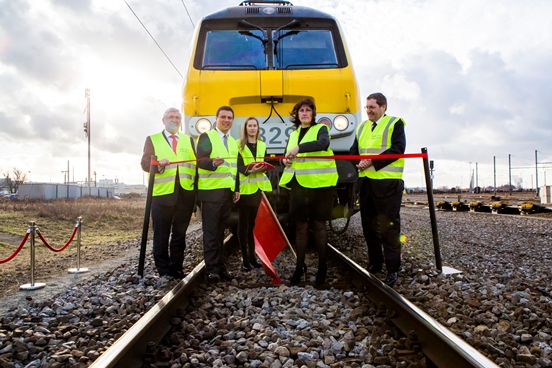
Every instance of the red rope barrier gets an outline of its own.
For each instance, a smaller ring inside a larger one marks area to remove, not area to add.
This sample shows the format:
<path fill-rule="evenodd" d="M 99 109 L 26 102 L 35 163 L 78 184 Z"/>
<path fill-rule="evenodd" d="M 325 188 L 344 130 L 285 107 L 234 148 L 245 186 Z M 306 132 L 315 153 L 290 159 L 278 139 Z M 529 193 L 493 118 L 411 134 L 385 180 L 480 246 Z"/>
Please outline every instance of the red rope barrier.
<path fill-rule="evenodd" d="M 18 247 L 10 256 L 4 259 L 0 259 L 0 264 L 9 262 L 11 260 L 17 255 L 22 248 L 26 242 L 30 234 L 30 230 L 28 230 L 20 245 Z"/>
<path fill-rule="evenodd" d="M 428 158 L 428 153 L 406 153 L 404 154 L 389 154 L 367 155 L 340 155 L 326 156 L 304 157 L 302 158 L 309 159 L 318 159 L 322 158 L 340 160 L 356 160 L 369 159 L 373 160 L 384 159 L 414 158 Z M 263 158 L 266 160 L 280 160 L 285 158 L 285 156 L 268 155 Z M 170 162 L 170 164 L 174 164 L 183 163 L 206 160 L 208 158 L 201 158 L 199 159 Z M 153 165 L 159 165 L 159 162 L 151 159 L 150 164 Z"/>
<path fill-rule="evenodd" d="M 72 241 L 77 231 L 78 227 L 78 222 L 75 226 L 74 230 L 70 238 L 65 245 L 60 248 L 57 249 L 52 247 L 46 240 L 43 236 L 38 228 L 37 229 L 36 231 L 38 235 L 44 244 L 45 245 L 51 250 L 55 252 L 60 252 L 64 250 Z"/>

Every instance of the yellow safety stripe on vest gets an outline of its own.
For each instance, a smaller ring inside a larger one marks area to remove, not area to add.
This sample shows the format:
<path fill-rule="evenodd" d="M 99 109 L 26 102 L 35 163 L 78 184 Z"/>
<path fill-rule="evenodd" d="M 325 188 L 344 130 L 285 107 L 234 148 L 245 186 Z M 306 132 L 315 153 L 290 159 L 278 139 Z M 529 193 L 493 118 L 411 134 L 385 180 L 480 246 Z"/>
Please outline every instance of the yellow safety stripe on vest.
<path fill-rule="evenodd" d="M 333 173 L 337 172 L 335 168 L 331 168 L 307 169 L 297 169 L 290 167 L 288 170 L 289 173 L 294 173 L 299 175 L 314 174 L 322 174 Z"/>
<path fill-rule="evenodd" d="M 240 179 L 240 184 L 251 184 L 268 180 L 266 177 L 256 177 L 250 178 L 248 175 L 245 179 L 241 180 Z"/>
<path fill-rule="evenodd" d="M 235 179 L 235 175 L 232 175 L 232 173 L 228 172 L 219 173 L 215 172 L 210 173 L 212 174 L 205 174 L 207 173 L 201 174 L 199 174 L 199 178 L 204 178 L 202 179 L 209 178 L 226 178 L 231 177 Z"/>
<path fill-rule="evenodd" d="M 184 179 L 195 180 L 195 177 L 196 176 L 192 175 L 185 173 L 180 173 L 179 171 L 179 179 Z"/>
<path fill-rule="evenodd" d="M 383 171 L 390 172 L 398 172 L 402 173 L 404 171 L 404 167 L 395 166 L 391 166 L 389 165 L 379 170 L 380 171 L 385 170 Z M 368 168 L 362 171 L 375 171 L 375 168 L 372 166 Z"/>

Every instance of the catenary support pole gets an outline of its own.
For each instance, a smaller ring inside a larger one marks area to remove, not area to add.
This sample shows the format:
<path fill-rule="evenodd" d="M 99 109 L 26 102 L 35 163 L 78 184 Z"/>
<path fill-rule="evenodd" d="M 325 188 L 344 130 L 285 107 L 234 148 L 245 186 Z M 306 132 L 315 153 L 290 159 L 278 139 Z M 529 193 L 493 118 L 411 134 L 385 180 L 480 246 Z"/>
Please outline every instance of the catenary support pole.
<path fill-rule="evenodd" d="M 435 257 L 436 263 L 436 267 L 439 272 L 442 272 L 442 262 L 441 258 L 439 240 L 437 227 L 432 185 L 431 181 L 431 177 L 429 167 L 429 162 L 428 157 L 424 157 L 423 162 L 428 200 L 428 204 L 430 215 L 431 224 L 433 240 Z M 421 149 L 422 153 L 427 154 L 427 148 L 425 147 Z"/>
<path fill-rule="evenodd" d="M 151 159 L 152 164 L 150 164 L 149 179 L 148 183 L 146 204 L 143 225 L 141 244 L 140 254 L 139 259 L 138 272 L 139 276 L 143 277 L 145 258 L 150 216 L 151 210 L 152 195 L 155 176 L 159 166 L 152 163 L 157 161 L 157 156 L 153 155 L 152 154 Z"/>
<path fill-rule="evenodd" d="M 535 150 L 535 166 L 536 184 L 536 195 L 538 198 L 539 194 L 538 177 L 538 157 L 537 150 Z"/>

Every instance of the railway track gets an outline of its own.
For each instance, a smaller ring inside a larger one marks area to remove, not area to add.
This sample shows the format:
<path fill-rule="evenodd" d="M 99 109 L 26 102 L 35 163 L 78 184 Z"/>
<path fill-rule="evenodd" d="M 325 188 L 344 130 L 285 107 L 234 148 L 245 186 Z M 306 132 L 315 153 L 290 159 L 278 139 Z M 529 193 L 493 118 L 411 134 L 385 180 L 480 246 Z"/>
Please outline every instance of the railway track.
<path fill-rule="evenodd" d="M 352 284 L 345 283 L 344 288 L 363 290 L 365 294 L 386 316 L 406 337 L 401 348 L 403 354 L 417 354 L 420 350 L 431 363 L 427 366 L 445 367 L 497 367 L 494 363 L 392 289 L 388 287 L 375 276 L 369 273 L 349 258 L 332 246 L 328 244 L 330 260 L 334 267 L 340 267 L 341 271 Z M 150 364 L 168 359 L 169 354 L 166 349 L 157 349 L 159 344 L 175 324 L 174 316 L 181 316 L 188 307 L 197 308 L 194 304 L 194 295 L 204 282 L 204 265 L 202 261 L 178 284 L 125 333 L 90 366 L 93 367 L 122 367 L 141 366 L 146 363 Z M 265 287 L 268 285 L 257 285 L 252 287 Z M 301 285 L 307 288 L 308 284 Z"/>

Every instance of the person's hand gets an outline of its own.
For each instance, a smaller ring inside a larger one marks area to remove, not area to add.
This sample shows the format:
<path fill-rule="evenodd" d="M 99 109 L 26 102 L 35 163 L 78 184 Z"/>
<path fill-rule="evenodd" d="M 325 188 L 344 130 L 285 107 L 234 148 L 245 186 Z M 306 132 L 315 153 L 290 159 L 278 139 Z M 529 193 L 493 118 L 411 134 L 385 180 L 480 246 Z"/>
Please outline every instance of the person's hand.
<path fill-rule="evenodd" d="M 295 159 L 295 158 L 299 152 L 299 146 L 295 146 L 294 148 L 287 152 L 285 156 L 287 158 L 285 159 L 291 160 Z"/>
<path fill-rule="evenodd" d="M 233 201 L 233 203 L 237 203 L 239 201 L 240 197 L 240 193 L 238 192 L 234 192 Z"/>
<path fill-rule="evenodd" d="M 224 158 L 217 157 L 213 159 L 213 164 L 216 168 L 217 167 L 221 165 L 225 162 Z"/>
<path fill-rule="evenodd" d="M 356 166 L 359 170 L 363 170 L 368 168 L 371 166 L 373 166 L 372 160 L 370 159 L 362 159 Z"/>
<path fill-rule="evenodd" d="M 282 158 L 282 162 L 286 167 L 290 167 L 292 164 L 292 160 L 284 158 L 283 160 Z"/>
<path fill-rule="evenodd" d="M 159 161 L 158 160 L 159 167 L 164 167 L 169 165 L 170 163 L 170 161 L 166 158 L 164 158 Z"/>
<path fill-rule="evenodd" d="M 259 163 L 257 163 L 250 169 L 248 169 L 248 172 L 251 174 L 253 174 L 266 171 L 266 169 L 264 165 Z"/>

